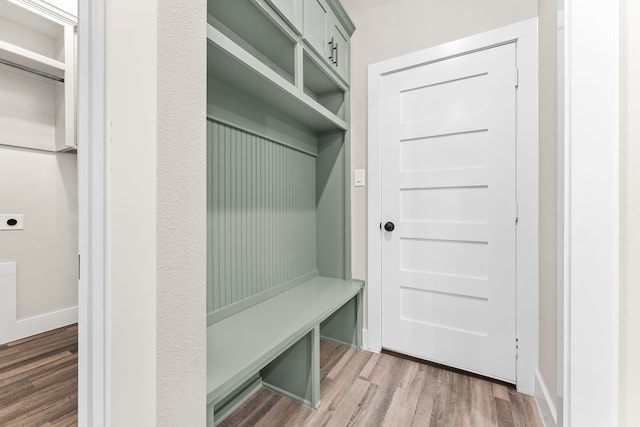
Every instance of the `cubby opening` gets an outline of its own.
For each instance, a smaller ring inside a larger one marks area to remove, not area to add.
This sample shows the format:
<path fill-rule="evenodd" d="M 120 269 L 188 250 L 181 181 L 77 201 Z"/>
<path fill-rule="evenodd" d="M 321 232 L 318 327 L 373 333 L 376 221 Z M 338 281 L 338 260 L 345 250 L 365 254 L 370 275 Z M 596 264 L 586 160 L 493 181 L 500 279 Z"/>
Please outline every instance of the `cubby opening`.
<path fill-rule="evenodd" d="M 0 41 L 56 61 L 64 62 L 64 27 L 44 17 L 31 12 L 20 6 L 5 0 L 0 0 Z"/>
<path fill-rule="evenodd" d="M 244 49 L 267 65 L 291 83 L 294 83 L 295 69 L 295 50 L 296 42 L 289 36 L 276 24 L 271 16 L 254 1 L 250 0 L 209 0 L 208 5 L 208 23 L 216 28 Z"/>
<path fill-rule="evenodd" d="M 310 97 L 303 97 L 301 91 L 292 84 L 283 79 L 269 68 L 232 42 L 219 45 L 210 38 L 207 50 L 208 76 L 256 99 L 285 115 L 290 119 L 315 132 L 323 132 L 338 129 L 346 129 L 346 124 L 344 120 L 322 106 L 317 100 Z M 209 30 L 213 37 L 225 38 L 225 36 L 215 28 L 210 25 Z M 246 109 L 249 115 L 253 109 L 253 105 L 245 103 L 242 107 Z M 244 113 L 239 110 L 236 115 L 237 120 L 243 120 Z M 228 99 L 223 101 L 229 104 L 233 103 L 239 105 L 234 99 Z"/>
<path fill-rule="evenodd" d="M 345 118 L 345 90 L 334 81 L 330 76 L 310 55 L 306 50 L 303 56 L 303 83 L 304 93 L 309 96 L 332 113 L 344 120 Z"/>

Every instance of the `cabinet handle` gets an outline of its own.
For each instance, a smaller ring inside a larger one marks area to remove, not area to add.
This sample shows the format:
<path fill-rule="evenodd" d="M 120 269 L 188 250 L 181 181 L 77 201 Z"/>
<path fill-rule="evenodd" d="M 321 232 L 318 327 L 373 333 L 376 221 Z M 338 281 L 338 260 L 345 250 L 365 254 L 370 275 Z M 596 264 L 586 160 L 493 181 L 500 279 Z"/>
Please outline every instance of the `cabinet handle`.
<path fill-rule="evenodd" d="M 333 60 L 333 62 L 337 68 L 338 66 L 338 56 L 339 58 L 338 51 L 338 45 L 337 41 L 334 45 L 333 50 L 335 53 L 332 52 Z"/>
<path fill-rule="evenodd" d="M 334 39 L 333 36 L 328 44 L 330 48 L 330 52 L 331 54 L 328 58 L 333 64 L 334 62 L 334 53 L 335 49 L 334 44 Z"/>

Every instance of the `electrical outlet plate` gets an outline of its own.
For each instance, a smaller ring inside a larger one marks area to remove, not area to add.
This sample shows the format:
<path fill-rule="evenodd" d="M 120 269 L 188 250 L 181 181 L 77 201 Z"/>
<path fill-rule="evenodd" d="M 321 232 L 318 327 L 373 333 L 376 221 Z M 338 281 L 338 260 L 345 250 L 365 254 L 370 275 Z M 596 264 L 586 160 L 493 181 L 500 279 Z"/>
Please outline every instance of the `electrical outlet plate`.
<path fill-rule="evenodd" d="M 0 214 L 0 231 L 19 230 L 24 230 L 24 214 Z M 15 225 L 9 225 L 8 222 L 12 219 L 17 221 Z"/>

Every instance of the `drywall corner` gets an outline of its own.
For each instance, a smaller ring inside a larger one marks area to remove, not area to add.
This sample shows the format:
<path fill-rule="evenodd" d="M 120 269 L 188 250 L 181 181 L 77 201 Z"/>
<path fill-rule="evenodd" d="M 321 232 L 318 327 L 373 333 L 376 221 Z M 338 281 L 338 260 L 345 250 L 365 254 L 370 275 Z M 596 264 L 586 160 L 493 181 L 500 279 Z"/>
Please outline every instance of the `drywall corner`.
<path fill-rule="evenodd" d="M 157 15 L 157 152 L 157 333 L 157 426 L 203 426 L 206 420 L 206 150 L 206 2 L 195 0 L 158 0 Z"/>

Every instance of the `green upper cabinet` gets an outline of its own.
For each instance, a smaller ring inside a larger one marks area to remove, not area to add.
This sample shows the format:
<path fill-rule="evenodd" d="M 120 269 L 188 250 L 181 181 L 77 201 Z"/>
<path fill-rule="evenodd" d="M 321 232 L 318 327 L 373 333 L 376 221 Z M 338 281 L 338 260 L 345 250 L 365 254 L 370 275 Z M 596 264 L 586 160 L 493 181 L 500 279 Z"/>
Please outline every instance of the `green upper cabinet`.
<path fill-rule="evenodd" d="M 304 28 L 303 37 L 311 48 L 320 56 L 328 61 L 328 35 L 327 31 L 329 27 L 329 17 L 331 12 L 329 7 L 325 0 L 304 0 Z"/>
<path fill-rule="evenodd" d="M 349 37 L 346 31 L 339 21 L 335 14 L 331 14 L 329 18 L 329 24 L 328 35 L 329 41 L 328 46 L 331 50 L 328 57 L 331 65 L 334 66 L 337 72 L 345 81 L 349 82 Z"/>
<path fill-rule="evenodd" d="M 302 34 L 303 24 L 303 0 L 268 0 L 268 1 L 298 34 Z"/>
<path fill-rule="evenodd" d="M 303 36 L 308 46 L 327 62 L 331 68 L 346 82 L 350 81 L 349 68 L 349 38 L 354 29 L 353 25 L 338 2 L 334 0 L 304 0 L 304 21 Z"/>

